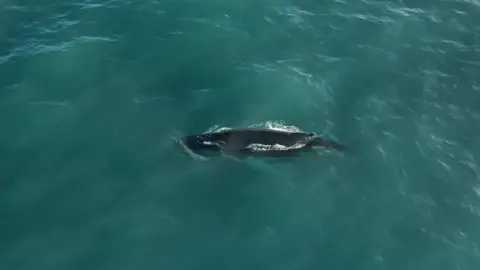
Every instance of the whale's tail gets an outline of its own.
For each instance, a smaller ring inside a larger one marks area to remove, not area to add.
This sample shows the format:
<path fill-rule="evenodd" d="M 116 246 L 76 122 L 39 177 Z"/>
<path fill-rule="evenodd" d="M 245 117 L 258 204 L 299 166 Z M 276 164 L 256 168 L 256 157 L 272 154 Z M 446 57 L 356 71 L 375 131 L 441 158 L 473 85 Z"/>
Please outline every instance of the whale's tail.
<path fill-rule="evenodd" d="M 315 137 L 311 143 L 310 144 L 312 147 L 317 146 L 334 149 L 340 151 L 344 151 L 348 150 L 347 146 L 344 145 L 336 142 L 332 140 L 328 140 L 320 137 Z"/>

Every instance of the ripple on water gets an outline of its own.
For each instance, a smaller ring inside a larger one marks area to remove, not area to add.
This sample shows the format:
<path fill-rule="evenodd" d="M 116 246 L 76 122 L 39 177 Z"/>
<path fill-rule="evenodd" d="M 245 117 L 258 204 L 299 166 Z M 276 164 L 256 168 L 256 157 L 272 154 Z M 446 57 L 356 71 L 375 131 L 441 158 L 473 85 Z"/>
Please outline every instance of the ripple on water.
<path fill-rule="evenodd" d="M 27 39 L 23 45 L 18 46 L 11 51 L 8 55 L 0 57 L 0 64 L 4 63 L 11 59 L 15 57 L 29 57 L 44 54 L 59 52 L 66 52 L 79 45 L 84 43 L 101 42 L 114 42 L 118 40 L 117 38 L 111 37 L 80 36 L 68 41 L 63 41 L 52 45 L 44 43 L 49 42 L 47 39 Z"/>
<path fill-rule="evenodd" d="M 0 56 L 0 65 L 5 63 L 7 62 L 14 57 L 15 57 L 15 53 L 9 53 L 9 54 L 2 56 Z"/>

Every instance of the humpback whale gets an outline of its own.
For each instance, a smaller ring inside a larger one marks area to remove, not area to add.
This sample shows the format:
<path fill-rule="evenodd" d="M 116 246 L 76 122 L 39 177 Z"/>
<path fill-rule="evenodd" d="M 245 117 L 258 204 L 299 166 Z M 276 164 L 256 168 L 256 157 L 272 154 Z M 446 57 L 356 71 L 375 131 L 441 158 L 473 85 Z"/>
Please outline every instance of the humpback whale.
<path fill-rule="evenodd" d="M 311 150 L 315 148 L 320 147 L 342 151 L 346 150 L 346 146 L 331 140 L 326 139 L 316 135 L 316 133 L 312 132 L 291 131 L 266 128 L 236 128 L 231 129 L 209 132 L 184 136 L 181 140 L 188 149 L 195 152 L 222 152 L 236 156 L 241 157 L 256 155 L 265 156 L 289 156 L 298 154 L 301 152 Z"/>

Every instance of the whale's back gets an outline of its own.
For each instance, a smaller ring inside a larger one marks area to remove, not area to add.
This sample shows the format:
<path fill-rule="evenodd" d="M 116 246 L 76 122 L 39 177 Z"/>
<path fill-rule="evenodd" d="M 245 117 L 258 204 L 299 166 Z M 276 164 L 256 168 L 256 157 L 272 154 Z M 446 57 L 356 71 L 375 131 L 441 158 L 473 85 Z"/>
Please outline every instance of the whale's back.
<path fill-rule="evenodd" d="M 295 145 L 299 143 L 305 143 L 307 138 L 315 135 L 314 133 L 294 132 L 279 130 L 263 128 L 245 128 L 243 129 L 234 129 L 221 132 L 229 133 L 227 134 L 228 139 L 227 144 L 233 144 L 241 146 L 246 146 L 254 144 L 271 145 L 281 145 L 287 147 Z"/>

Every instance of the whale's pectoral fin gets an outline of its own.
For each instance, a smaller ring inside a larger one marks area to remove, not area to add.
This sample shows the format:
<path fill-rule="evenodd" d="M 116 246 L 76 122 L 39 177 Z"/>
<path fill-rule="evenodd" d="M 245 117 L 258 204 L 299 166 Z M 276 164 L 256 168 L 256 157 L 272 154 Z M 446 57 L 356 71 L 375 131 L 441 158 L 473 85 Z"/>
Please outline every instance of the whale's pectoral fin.
<path fill-rule="evenodd" d="M 244 156 L 242 153 L 240 148 L 236 148 L 235 145 L 230 144 L 223 141 L 218 141 L 214 143 L 220 150 L 223 154 L 225 154 L 239 158 L 243 158 Z"/>
<path fill-rule="evenodd" d="M 246 158 L 246 154 L 245 156 L 239 149 L 233 149 L 226 147 L 227 148 L 222 148 L 222 153 L 226 155 L 231 156 L 238 159 L 242 159 Z"/>
<path fill-rule="evenodd" d="M 241 148 L 237 148 L 233 146 L 229 145 L 224 145 L 221 149 L 222 152 L 228 155 L 233 156 L 237 158 L 245 158 L 245 156 L 243 153 Z"/>
<path fill-rule="evenodd" d="M 236 138 L 231 138 L 227 141 L 229 142 L 222 141 L 218 142 L 217 145 L 220 149 L 222 153 L 231 156 L 238 158 L 245 158 L 245 157 L 242 145 Z"/>

